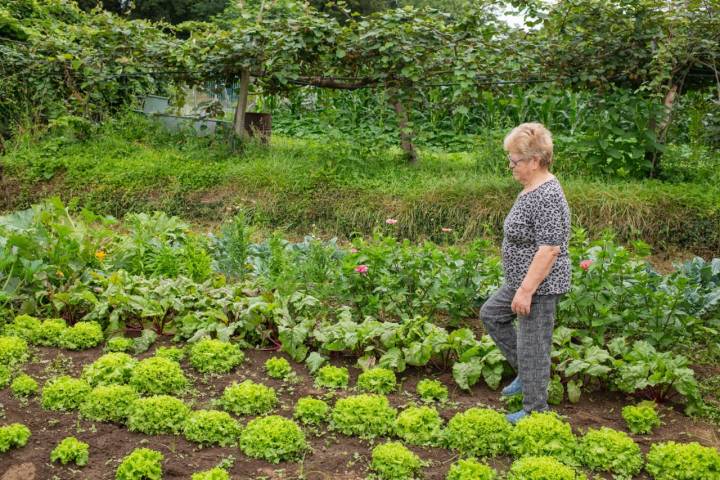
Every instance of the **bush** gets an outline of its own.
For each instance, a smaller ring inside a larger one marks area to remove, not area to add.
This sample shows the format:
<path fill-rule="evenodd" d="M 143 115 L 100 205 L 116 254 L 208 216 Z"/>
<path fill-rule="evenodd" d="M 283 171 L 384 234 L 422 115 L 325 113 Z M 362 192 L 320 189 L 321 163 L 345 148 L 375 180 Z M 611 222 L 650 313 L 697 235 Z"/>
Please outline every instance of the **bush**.
<path fill-rule="evenodd" d="M 87 465 L 89 458 L 89 444 L 80 441 L 76 438 L 71 436 L 64 439 L 53 449 L 50 456 L 51 462 L 55 462 L 59 461 L 63 466 L 71 462 L 72 462 L 81 467 Z"/>
<path fill-rule="evenodd" d="M 398 437 L 409 444 L 430 446 L 431 445 L 437 445 L 441 439 L 443 422 L 435 408 L 425 406 L 420 407 L 410 407 L 401 412 L 398 416 L 395 423 L 395 432 Z"/>
<path fill-rule="evenodd" d="M 242 429 L 240 425 L 235 419 L 225 412 L 214 410 L 198 410 L 191 413 L 185 423 L 183 432 L 186 439 L 190 441 L 205 445 L 233 446 L 237 443 Z"/>
<path fill-rule="evenodd" d="M 356 435 L 362 438 L 372 438 L 392 433 L 397 412 L 391 407 L 387 398 L 376 394 L 361 394 L 338 400 L 331 414 L 331 427 L 336 430 L 346 435 Z"/>
<path fill-rule="evenodd" d="M 130 380 L 130 385 L 142 394 L 176 394 L 181 392 L 187 387 L 188 382 L 179 364 L 171 360 L 165 358 L 155 357 L 151 357 L 143 360 L 138 363 L 133 370 Z"/>
<path fill-rule="evenodd" d="M 12 392 L 15 397 L 28 397 L 32 395 L 37 394 L 38 390 L 38 384 L 33 378 L 26 374 L 21 374 L 15 378 L 10 387 Z"/>
<path fill-rule="evenodd" d="M 25 425 L 18 423 L 14 423 L 6 426 L 0 427 L 0 453 L 4 453 L 13 448 L 17 448 L 25 446 L 31 434 L 29 429 Z"/>
<path fill-rule="evenodd" d="M 243 453 L 251 457 L 265 460 L 275 464 L 283 461 L 299 459 L 308 448 L 303 432 L 294 421 L 276 415 L 272 415 L 254 419 L 248 423 L 240 438 L 240 448 Z"/>
<path fill-rule="evenodd" d="M 4 388 L 10 384 L 12 377 L 12 370 L 8 367 L 0 364 L 0 389 Z"/>
<path fill-rule="evenodd" d="M 416 391 L 423 401 L 427 402 L 438 401 L 444 401 L 448 399 L 448 388 L 441 382 L 436 380 L 424 379 L 416 385 Z"/>
<path fill-rule="evenodd" d="M 586 475 L 577 472 L 572 468 L 563 464 L 553 457 L 539 456 L 528 456 L 515 461 L 512 465 L 508 473 L 507 480 L 586 480 Z"/>
<path fill-rule="evenodd" d="M 298 400 L 295 406 L 294 413 L 294 418 L 305 424 L 312 425 L 318 425 L 326 420 L 329 414 L 330 408 L 326 402 L 322 400 L 309 397 L 303 397 Z"/>
<path fill-rule="evenodd" d="M 107 340 L 105 348 L 105 351 L 110 352 L 129 352 L 133 351 L 134 347 L 134 343 L 133 339 L 120 336 L 116 336 L 118 337 L 113 337 Z"/>
<path fill-rule="evenodd" d="M 36 342 L 39 345 L 50 347 L 57 347 L 61 345 L 61 340 L 68 327 L 66 323 L 63 319 L 56 318 L 58 319 L 47 319 L 42 322 L 38 331 Z"/>
<path fill-rule="evenodd" d="M 182 432 L 191 410 L 181 399 L 166 395 L 159 395 L 146 398 L 139 398 L 132 403 L 129 410 L 127 424 L 130 431 L 138 432 L 152 435 L 169 433 L 174 434 L 178 434 Z"/>
<path fill-rule="evenodd" d="M 91 389 L 90 385 L 86 381 L 66 376 L 61 376 L 47 381 L 42 390 L 42 408 L 55 411 L 67 411 L 77 409 L 85 400 Z"/>
<path fill-rule="evenodd" d="M 29 315 L 17 315 L 13 321 L 5 326 L 4 332 L 6 335 L 19 337 L 31 344 L 37 343 L 38 333 L 42 322 L 38 319 Z"/>
<path fill-rule="evenodd" d="M 657 412 L 655 403 L 651 401 L 643 401 L 636 405 L 631 405 L 623 407 L 622 412 L 622 416 L 626 423 L 629 430 L 634 434 L 650 434 L 654 428 L 660 426 L 661 422 L 660 418 Z"/>
<path fill-rule="evenodd" d="M 520 419 L 510 433 L 509 441 L 510 453 L 516 456 L 549 456 L 557 458 L 562 461 L 571 462 L 574 456 L 576 441 L 569 424 L 560 419 L 557 414 L 551 412 L 535 413 Z"/>
<path fill-rule="evenodd" d="M 647 461 L 646 470 L 657 480 L 714 480 L 720 477 L 720 455 L 715 449 L 703 446 L 696 442 L 682 444 L 671 441 L 652 445 L 647 455 Z"/>
<path fill-rule="evenodd" d="M 284 379 L 288 377 L 292 372 L 292 368 L 288 361 L 284 358 L 280 357 L 274 357 L 269 359 L 265 363 L 265 368 L 267 373 L 271 378 L 278 379 Z"/>
<path fill-rule="evenodd" d="M 447 446 L 452 449 L 458 451 L 464 455 L 469 455 L 485 457 L 498 455 L 507 452 L 507 444 L 512 427 L 503 414 L 490 409 L 471 408 L 463 412 L 456 414 L 448 423 L 445 434 Z"/>
<path fill-rule="evenodd" d="M 376 473 L 379 479 L 386 480 L 405 480 L 415 478 L 424 464 L 418 456 L 409 450 L 401 442 L 389 442 L 374 447 L 372 451 L 372 459 L 370 468 Z"/>
<path fill-rule="evenodd" d="M 474 459 L 462 459 L 452 465 L 445 480 L 494 480 L 497 478 L 497 474 L 495 470 L 489 466 L 481 463 Z"/>
<path fill-rule="evenodd" d="M 71 350 L 82 350 L 92 348 L 100 344 L 104 338 L 101 326 L 95 322 L 78 322 L 71 327 L 64 329 L 60 338 L 59 346 Z"/>
<path fill-rule="evenodd" d="M 191 347 L 189 356 L 191 365 L 200 372 L 205 373 L 227 373 L 244 361 L 244 355 L 238 345 L 214 339 L 205 338 L 199 341 Z"/>
<path fill-rule="evenodd" d="M 169 347 L 161 346 L 156 348 L 155 352 L 155 356 L 172 360 L 178 363 L 183 360 L 185 356 L 185 352 L 183 349 L 176 347 Z"/>
<path fill-rule="evenodd" d="M 136 391 L 131 387 L 127 385 L 108 385 L 94 388 L 88 395 L 84 402 L 80 405 L 80 412 L 83 417 L 95 421 L 100 421 L 122 423 L 126 421 L 132 405 L 139 397 Z"/>
<path fill-rule="evenodd" d="M 115 384 L 125 384 L 129 382 L 134 369 L 138 362 L 128 354 L 119 352 L 114 352 L 105 354 L 100 357 L 91 364 L 85 366 L 81 377 L 88 382 L 91 386 L 95 386 Z"/>
<path fill-rule="evenodd" d="M 116 472 L 116 480 L 162 480 L 162 464 L 164 457 L 161 452 L 145 448 L 137 448 L 123 459 Z"/>
<path fill-rule="evenodd" d="M 231 480 L 231 478 L 227 471 L 219 467 L 214 468 L 206 471 L 194 473 L 191 478 L 191 480 Z"/>
<path fill-rule="evenodd" d="M 630 478 L 641 471 L 643 464 L 643 458 L 639 447 L 627 434 L 603 426 L 598 430 L 590 429 L 581 440 L 577 453 L 578 460 L 584 465 L 592 470 L 609 472 L 619 477 Z"/>
<path fill-rule="evenodd" d="M 277 402 L 277 397 L 274 389 L 261 384 L 257 384 L 250 380 L 246 380 L 239 384 L 235 383 L 225 388 L 222 396 L 218 402 L 223 409 L 237 415 L 258 415 L 267 413 L 274 408 Z"/>
<path fill-rule="evenodd" d="M 12 368 L 25 363 L 29 357 L 28 346 L 26 341 L 20 337 L 12 336 L 0 336 L 0 365 Z"/>
<path fill-rule="evenodd" d="M 347 388 L 349 381 L 349 373 L 347 368 L 343 367 L 337 367 L 330 365 L 326 365 L 318 370 L 315 380 L 315 386 L 336 389 Z"/>
<path fill-rule="evenodd" d="M 397 383 L 395 373 L 391 370 L 383 368 L 372 368 L 360 374 L 357 381 L 357 387 L 361 390 L 366 392 L 382 394 L 387 394 L 395 390 Z"/>

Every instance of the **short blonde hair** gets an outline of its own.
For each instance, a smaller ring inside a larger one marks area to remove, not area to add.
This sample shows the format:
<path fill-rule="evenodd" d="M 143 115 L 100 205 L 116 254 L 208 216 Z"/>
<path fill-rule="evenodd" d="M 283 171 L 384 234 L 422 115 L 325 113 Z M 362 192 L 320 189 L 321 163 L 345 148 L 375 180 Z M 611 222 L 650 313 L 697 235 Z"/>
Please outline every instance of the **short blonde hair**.
<path fill-rule="evenodd" d="M 533 122 L 531 123 L 524 123 L 514 128 L 504 139 L 503 146 L 506 151 L 514 151 L 528 157 L 534 156 L 538 158 L 540 166 L 547 167 L 553 162 L 553 146 L 552 135 L 548 129 L 540 123 Z"/>

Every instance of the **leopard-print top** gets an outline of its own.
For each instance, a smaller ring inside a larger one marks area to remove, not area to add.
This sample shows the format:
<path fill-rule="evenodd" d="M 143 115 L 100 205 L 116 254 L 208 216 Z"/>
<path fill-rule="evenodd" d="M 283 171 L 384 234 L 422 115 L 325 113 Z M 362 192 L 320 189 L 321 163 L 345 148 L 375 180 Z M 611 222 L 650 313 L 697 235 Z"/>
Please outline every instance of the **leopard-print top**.
<path fill-rule="evenodd" d="M 540 245 L 560 246 L 560 253 L 548 275 L 539 286 L 535 295 L 564 294 L 570 289 L 571 267 L 568 255 L 568 247 L 570 232 L 570 211 L 561 186 L 556 178 L 552 178 L 533 190 L 519 195 L 504 222 L 504 233 L 502 247 L 502 261 L 506 284 L 517 289 L 521 284 Z"/>

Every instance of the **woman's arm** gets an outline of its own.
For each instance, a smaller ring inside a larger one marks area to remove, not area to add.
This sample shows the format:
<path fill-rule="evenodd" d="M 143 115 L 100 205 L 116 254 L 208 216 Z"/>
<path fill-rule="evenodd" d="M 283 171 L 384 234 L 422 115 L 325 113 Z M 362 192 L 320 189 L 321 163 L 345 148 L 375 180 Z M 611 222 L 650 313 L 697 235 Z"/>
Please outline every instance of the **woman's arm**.
<path fill-rule="evenodd" d="M 547 277 L 560 253 L 560 246 L 541 245 L 535 254 L 527 273 L 515 295 L 511 307 L 512 311 L 516 314 L 526 316 L 530 313 L 530 308 L 532 297 L 535 292 L 544 279 Z"/>

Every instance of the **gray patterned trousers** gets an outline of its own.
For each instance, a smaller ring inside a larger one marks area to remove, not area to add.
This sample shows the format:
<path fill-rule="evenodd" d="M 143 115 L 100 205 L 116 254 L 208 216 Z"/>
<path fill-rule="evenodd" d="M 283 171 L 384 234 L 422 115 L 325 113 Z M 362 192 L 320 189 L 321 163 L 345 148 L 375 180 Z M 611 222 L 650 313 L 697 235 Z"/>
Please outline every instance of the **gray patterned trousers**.
<path fill-rule="evenodd" d="M 514 323 L 516 316 L 510 308 L 517 289 L 503 284 L 483 305 L 480 312 L 480 318 L 489 334 L 512 367 L 517 371 L 522 383 L 523 399 L 523 407 L 526 412 L 548 410 L 547 391 L 550 377 L 552 339 L 557 303 L 562 295 L 533 295 L 531 303 L 530 314 L 526 316 L 517 316 L 517 329 Z"/>

